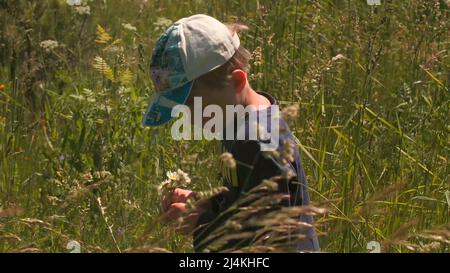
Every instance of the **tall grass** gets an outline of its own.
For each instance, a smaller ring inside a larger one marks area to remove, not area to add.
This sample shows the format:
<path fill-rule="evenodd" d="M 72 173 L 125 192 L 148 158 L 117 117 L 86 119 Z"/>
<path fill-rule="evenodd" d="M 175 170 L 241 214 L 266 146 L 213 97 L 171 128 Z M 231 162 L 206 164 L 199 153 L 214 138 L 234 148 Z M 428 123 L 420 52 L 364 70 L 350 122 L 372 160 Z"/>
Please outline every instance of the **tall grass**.
<path fill-rule="evenodd" d="M 291 128 L 297 137 L 313 202 L 328 209 L 328 213 L 316 216 L 322 251 L 332 252 L 365 252 L 368 241 L 379 241 L 384 251 L 449 251 L 450 232 L 449 221 L 450 191 L 449 136 L 450 26 L 448 1 L 439 0 L 382 1 L 382 6 L 368 6 L 365 1 L 287 1 L 234 1 L 202 0 L 166 1 L 122 0 L 89 1 L 90 15 L 79 11 L 60 0 L 36 1 L 0 1 L 0 251 L 66 251 L 67 242 L 74 240 L 80 243 L 82 251 L 192 251 L 191 240 L 164 226 L 159 220 L 157 187 L 167 171 L 180 168 L 190 174 L 194 190 L 207 191 L 219 185 L 216 173 L 219 155 L 213 152 L 217 143 L 176 141 L 170 139 L 169 127 L 145 128 L 140 125 L 140 119 L 153 92 L 148 67 L 154 42 L 171 21 L 197 13 L 206 13 L 224 21 L 236 20 L 249 26 L 250 30 L 241 37 L 242 44 L 255 54 L 249 78 L 253 88 L 274 94 L 283 106 L 297 104 L 301 112 Z"/>

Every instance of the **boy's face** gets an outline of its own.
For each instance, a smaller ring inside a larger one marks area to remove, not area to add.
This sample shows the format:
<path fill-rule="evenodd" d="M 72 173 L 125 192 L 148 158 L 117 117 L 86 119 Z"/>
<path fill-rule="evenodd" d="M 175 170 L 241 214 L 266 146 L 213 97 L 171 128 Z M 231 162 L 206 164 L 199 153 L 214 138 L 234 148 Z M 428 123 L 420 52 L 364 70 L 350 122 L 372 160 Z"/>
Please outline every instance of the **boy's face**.
<path fill-rule="evenodd" d="M 225 105 L 233 103 L 233 92 L 230 88 L 222 89 L 215 88 L 211 89 L 205 86 L 197 85 L 196 88 L 193 88 L 187 100 L 186 104 L 193 112 L 194 102 L 194 97 L 202 97 L 202 109 L 209 105 L 216 105 L 220 106 L 224 111 Z"/>
<path fill-rule="evenodd" d="M 185 104 L 190 108 L 191 113 L 194 113 L 194 97 L 202 97 L 202 103 L 201 107 L 202 111 L 206 106 L 211 105 L 217 105 L 221 108 L 223 112 L 225 118 L 225 113 L 226 105 L 234 105 L 241 104 L 240 98 L 242 94 L 242 86 L 245 86 L 246 80 L 247 82 L 246 75 L 241 69 L 237 69 L 232 72 L 232 77 L 230 78 L 226 88 L 223 89 L 215 88 L 210 89 L 200 84 L 193 88 Z M 210 118 L 203 118 L 203 125 Z M 235 76 L 235 71 L 239 71 L 238 74 L 241 74 L 241 76 Z M 242 77 L 243 72 L 245 75 Z"/>
<path fill-rule="evenodd" d="M 202 104 L 200 105 L 195 105 L 197 107 L 197 111 L 199 112 L 204 110 L 206 106 L 211 105 L 218 105 L 222 110 L 225 114 L 225 106 L 232 103 L 233 90 L 227 89 L 223 90 L 213 89 L 209 89 L 203 86 L 197 85 L 196 88 L 193 88 L 186 102 L 186 104 L 189 108 L 191 112 L 191 123 L 194 124 L 194 96 L 196 98 L 200 97 Z M 202 127 L 210 118 L 202 116 L 202 124 L 197 124 Z"/>
<path fill-rule="evenodd" d="M 194 84 L 190 94 L 185 104 L 190 108 L 192 113 L 194 106 L 194 97 L 202 97 L 202 109 L 209 105 L 218 105 L 224 112 L 227 105 L 233 105 L 242 104 L 242 96 L 245 95 L 243 91 L 247 84 L 247 77 L 246 73 L 239 69 L 236 69 L 227 80 L 226 87 L 213 87 L 213 88 L 200 84 Z"/>

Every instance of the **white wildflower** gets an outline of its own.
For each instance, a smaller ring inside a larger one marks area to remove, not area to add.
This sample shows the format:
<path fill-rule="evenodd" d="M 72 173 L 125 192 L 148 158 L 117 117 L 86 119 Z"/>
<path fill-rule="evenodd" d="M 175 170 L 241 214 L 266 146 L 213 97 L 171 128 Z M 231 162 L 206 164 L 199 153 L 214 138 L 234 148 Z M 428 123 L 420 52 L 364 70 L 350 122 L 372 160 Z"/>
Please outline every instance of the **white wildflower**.
<path fill-rule="evenodd" d="M 46 41 L 41 41 L 40 46 L 42 48 L 47 52 L 49 52 L 54 49 L 58 47 L 59 45 L 60 44 L 56 41 L 52 40 L 44 40 Z"/>
<path fill-rule="evenodd" d="M 125 29 L 132 31 L 136 31 L 137 29 L 136 27 L 128 23 L 124 24 L 123 22 L 122 25 Z"/>
<path fill-rule="evenodd" d="M 90 15 L 90 7 L 87 5 L 83 6 L 77 6 L 74 8 L 77 13 L 81 15 Z"/>
<path fill-rule="evenodd" d="M 176 172 L 168 171 L 167 170 L 166 175 L 169 180 L 177 180 L 177 174 Z"/>
<path fill-rule="evenodd" d="M 168 27 L 172 24 L 172 22 L 171 20 L 164 17 L 158 17 L 156 22 L 154 23 L 156 30 L 163 30 Z"/>
<path fill-rule="evenodd" d="M 176 171 L 167 171 L 166 175 L 168 179 L 162 182 L 158 187 L 158 192 L 161 194 L 166 191 L 170 191 L 178 187 L 182 187 L 185 186 L 191 182 L 191 180 L 187 173 L 183 172 L 183 171 L 179 169 Z"/>
<path fill-rule="evenodd" d="M 178 175 L 177 179 L 180 184 L 188 184 L 192 181 L 191 180 L 187 173 L 183 172 L 182 170 L 178 169 L 177 172 L 177 177 Z"/>

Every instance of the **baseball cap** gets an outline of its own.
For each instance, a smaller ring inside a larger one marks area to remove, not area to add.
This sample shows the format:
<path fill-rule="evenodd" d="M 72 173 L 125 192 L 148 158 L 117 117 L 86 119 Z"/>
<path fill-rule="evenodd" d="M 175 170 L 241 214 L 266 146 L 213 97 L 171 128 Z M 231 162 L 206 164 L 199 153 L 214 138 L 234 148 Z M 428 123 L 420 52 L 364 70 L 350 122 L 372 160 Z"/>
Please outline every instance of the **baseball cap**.
<path fill-rule="evenodd" d="M 224 24 L 213 17 L 203 14 L 198 14 L 180 19 L 171 25 L 158 39 L 153 51 L 150 65 L 151 77 L 155 86 L 156 92 L 153 97 L 142 120 L 143 126 L 153 126 L 165 124 L 172 119 L 171 114 L 172 108 L 177 105 L 185 103 L 190 93 L 195 79 L 204 74 L 226 63 L 234 54 L 239 47 L 240 41 L 237 33 L 232 34 Z"/>

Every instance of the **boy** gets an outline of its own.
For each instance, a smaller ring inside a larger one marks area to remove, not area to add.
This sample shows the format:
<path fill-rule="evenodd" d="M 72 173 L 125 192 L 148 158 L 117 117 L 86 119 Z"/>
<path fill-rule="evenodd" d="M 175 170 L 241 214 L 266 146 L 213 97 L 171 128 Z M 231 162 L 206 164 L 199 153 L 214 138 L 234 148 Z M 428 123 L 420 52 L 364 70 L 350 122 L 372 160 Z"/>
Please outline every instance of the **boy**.
<path fill-rule="evenodd" d="M 216 105 L 225 111 L 228 106 L 249 106 L 260 115 L 270 119 L 273 107 L 278 107 L 276 100 L 269 94 L 253 90 L 247 79 L 251 54 L 241 46 L 237 33 L 248 28 L 239 24 L 224 24 L 212 17 L 202 14 L 197 14 L 177 21 L 160 36 L 152 55 L 151 66 L 152 78 L 157 91 L 142 121 L 145 126 L 152 126 L 164 124 L 172 118 L 172 109 L 178 105 L 186 105 L 192 110 L 195 106 L 195 99 L 201 98 L 202 106 Z M 224 223 L 216 218 L 234 203 L 243 193 L 247 192 L 264 180 L 279 176 L 285 177 L 277 182 L 280 192 L 290 197 L 285 206 L 309 205 L 309 199 L 306 182 L 297 147 L 289 144 L 291 155 L 287 162 L 281 163 L 272 157 L 263 154 L 262 149 L 265 141 L 257 139 L 249 139 L 249 127 L 248 114 L 244 118 L 231 120 L 245 125 L 245 139 L 228 138 L 222 141 L 223 148 L 236 162 L 233 174 L 224 176 L 224 184 L 229 191 L 218 194 L 205 201 L 197 211 L 189 214 L 186 205 L 188 199 L 195 196 L 194 192 L 178 188 L 169 196 L 163 197 L 161 205 L 168 221 L 183 217 L 188 224 L 184 232 L 194 232 L 194 250 L 203 251 L 207 246 L 205 239 L 215 228 Z M 267 131 L 269 135 L 279 135 L 278 148 L 287 143 L 295 143 L 294 138 L 284 120 L 278 119 L 279 123 L 268 125 Z M 319 251 L 318 241 L 313 228 L 310 226 L 301 232 L 307 238 L 298 242 L 297 249 L 301 251 Z M 301 221 L 312 225 L 312 217 L 308 215 L 302 216 Z M 227 128 L 236 128 L 227 121 L 221 133 L 224 137 Z M 239 246 L 244 246 L 243 242 L 238 242 Z M 286 176 L 286 172 L 292 175 Z"/>

